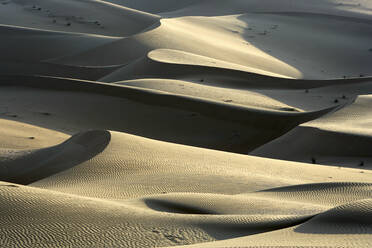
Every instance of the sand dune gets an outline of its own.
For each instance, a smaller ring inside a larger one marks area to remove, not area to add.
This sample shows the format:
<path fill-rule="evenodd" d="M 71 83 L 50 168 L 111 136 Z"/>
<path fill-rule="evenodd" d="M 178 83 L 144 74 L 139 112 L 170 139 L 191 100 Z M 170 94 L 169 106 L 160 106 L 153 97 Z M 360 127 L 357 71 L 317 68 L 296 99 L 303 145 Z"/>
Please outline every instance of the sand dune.
<path fill-rule="evenodd" d="M 46 62 L 26 61 L 21 62 L 17 61 L 2 61 L 0 64 L 0 70 L 1 74 L 8 75 L 17 75 L 21 70 L 23 75 L 41 75 L 53 77 L 59 77 L 76 78 L 84 80 L 97 80 L 119 68 L 115 66 L 101 67 L 72 66 L 55 64 Z"/>
<path fill-rule="evenodd" d="M 1 13 L 0 23 L 6 24 L 43 29 L 82 33 L 97 34 L 113 36 L 125 36 L 134 34 L 145 29 L 158 21 L 159 16 L 124 7 L 99 0 L 68 0 L 60 1 L 54 0 L 50 1 L 40 0 L 33 0 L 32 2 L 24 0 L 3 1 L 5 2 L 0 9 Z M 121 25 L 123 21 L 127 25 Z"/>
<path fill-rule="evenodd" d="M 370 114 L 372 87 L 372 5 L 370 0 L 259 0 L 6 0 L 0 0 L 0 219 L 0 247 L 269 247 L 366 248 L 372 246 L 372 172 Z"/>
<path fill-rule="evenodd" d="M 28 246 L 37 242 L 47 242 L 52 246 L 73 238 L 73 244 L 85 246 L 94 242 L 101 247 L 99 238 L 105 235 L 105 241 L 113 244 L 124 245 L 145 246 L 194 243 L 255 234 L 306 223 L 296 228 L 305 230 L 323 219 L 318 217 L 307 222 L 310 217 L 322 213 L 339 205 L 371 197 L 371 184 L 351 183 L 333 183 L 337 181 L 358 181 L 371 182 L 369 173 L 362 174 L 352 169 L 341 170 L 323 167 L 311 168 L 306 164 L 284 162 L 244 156 L 160 142 L 120 133 L 111 133 L 109 145 L 99 154 L 92 159 L 32 184 L 28 187 L 16 186 L 4 187 L 4 203 L 12 213 L 4 212 L 4 216 L 11 215 L 21 210 L 23 215 L 17 215 L 18 220 L 10 224 L 7 218 L 3 219 L 4 225 L 9 226 L 5 232 L 12 233 L 12 226 L 19 221 L 23 221 L 23 226 L 29 230 L 30 240 L 24 240 Z M 54 149 L 61 150 L 63 146 L 72 146 L 76 144 L 91 143 L 92 138 L 102 141 L 107 139 L 103 132 L 88 132 L 75 137 Z M 73 215 L 69 217 L 69 233 L 80 233 L 79 238 L 60 236 L 56 233 L 60 225 L 67 225 L 62 219 L 65 213 L 72 211 Z M 62 163 L 50 161 L 49 150 L 43 149 L 33 159 L 44 160 L 56 165 Z M 141 235 L 118 238 L 118 232 L 135 232 Z M 356 212 L 353 218 L 357 228 L 361 228 L 357 218 L 364 214 Z M 332 181 L 331 183 L 296 185 L 303 182 L 317 182 Z M 15 228 L 10 243 L 21 236 Z M 35 206 L 26 212 L 20 209 L 25 208 L 24 204 Z M 30 225 L 45 223 L 34 231 Z M 288 184 L 295 185 L 290 187 L 266 189 Z M 104 233 L 99 234 L 94 229 L 107 228 Z M 62 156 L 53 156 L 55 160 L 64 160 Z M 300 170 L 303 176 L 293 179 L 293 175 L 299 175 Z M 44 216 L 45 211 L 49 212 L 47 221 Z M 332 179 L 324 177 L 330 174 L 334 175 Z M 23 157 L 13 159 L 19 162 Z M 30 167 L 36 167 L 36 160 Z M 160 238 L 148 238 L 160 235 Z M 50 235 L 44 236 L 45 230 Z M 45 169 L 38 167 L 43 173 Z M 136 199 L 132 197 L 145 197 Z"/>
<path fill-rule="evenodd" d="M 364 84 L 337 86 L 338 96 L 348 98 L 354 94 L 367 94 L 365 95 L 359 95 L 352 104 L 332 114 L 305 124 L 301 125 L 285 135 L 253 151 L 252 154 L 260 156 L 285 159 L 290 160 L 308 162 L 315 158 L 316 163 L 357 168 L 371 168 L 370 161 L 369 149 L 371 138 L 371 133 L 367 123 L 370 123 L 369 111 L 370 95 L 370 83 L 364 83 Z M 288 144 L 286 148 L 282 146 L 283 142 Z M 296 139 L 299 135 L 303 139 Z M 332 89 L 324 89 L 329 91 Z"/>
<path fill-rule="evenodd" d="M 3 83 L 3 108 L 7 110 L 3 115 L 36 125 L 40 125 L 69 133 L 90 129 L 105 129 L 121 131 L 157 139 L 198 146 L 238 152 L 249 151 L 283 134 L 298 124 L 314 119 L 335 109 L 338 105 L 331 104 L 306 112 L 278 108 L 268 109 L 258 107 L 253 104 L 246 106 L 227 101 L 175 94 L 127 86 L 122 86 L 77 80 L 44 77 L 16 76 L 2 76 Z M 21 86 L 26 88 L 12 88 L 11 86 Z M 169 122 L 164 126 L 164 117 Z M 28 108 L 29 103 L 33 105 L 32 109 Z M 276 119 L 275 123 L 266 121 Z M 8 104 L 11 98 L 13 104 Z M 195 136 L 196 131 L 201 135 Z M 17 94 L 20 98 L 14 98 Z M 100 118 L 101 114 L 106 118 Z M 136 108 L 135 112 L 130 110 Z M 78 104 L 79 108 L 75 108 Z"/>
<path fill-rule="evenodd" d="M 296 226 L 276 231 L 223 241 L 213 242 L 202 244 L 187 246 L 178 246 L 181 247 L 244 247 L 250 248 L 265 247 L 284 247 L 288 248 L 301 247 L 325 247 L 324 243 L 329 247 L 368 247 L 371 245 L 370 230 L 370 223 L 363 221 L 371 216 L 370 208 L 371 200 L 364 200 L 351 203 L 337 207 L 319 215 L 304 223 Z"/>
<path fill-rule="evenodd" d="M 235 244 L 241 239 L 245 242 L 249 242 L 249 237 L 256 241 L 260 233 L 281 229 L 277 232 L 286 232 L 295 237 L 316 231 L 329 234 L 343 233 L 357 235 L 359 239 L 357 245 L 369 244 L 367 240 L 360 236 L 368 232 L 369 221 L 361 220 L 369 210 L 369 200 L 357 201 L 371 197 L 371 183 L 333 183 L 337 181 L 358 181 L 371 182 L 371 176 L 351 169 L 341 170 L 319 166 L 311 169 L 307 164 L 289 163 L 221 152 L 160 142 L 120 133 L 111 133 L 110 143 L 102 152 L 86 162 L 34 183 L 27 187 L 4 183 L 1 191 L 3 196 L 2 226 L 8 227 L 2 232 L 12 234 L 11 238 L 3 242 L 4 245 L 14 245 L 21 239 L 24 245 L 32 246 L 39 242 L 53 246 L 61 244 L 88 246 L 94 242 L 95 246 L 100 247 L 108 244 L 123 246 L 156 246 L 188 244 L 251 235 L 246 238 L 229 239 L 230 244 Z M 62 146 L 72 146 L 78 143 L 91 143 L 92 138 L 105 141 L 104 132 L 88 132 L 75 137 L 56 148 L 61 151 Z M 52 162 L 45 149 L 35 158 Z M 331 183 L 296 185 L 303 182 L 316 182 L 333 181 Z M 61 227 L 66 229 L 66 236 L 57 234 Z M 298 177 L 294 180 L 292 175 L 300 175 L 298 171 L 302 172 L 303 177 Z M 334 179 L 321 178 L 328 174 L 332 174 Z M 269 189 L 281 185 L 295 186 Z M 23 229 L 17 229 L 18 223 L 22 223 Z M 341 227 L 343 222 L 347 223 L 347 229 Z M 25 230 L 28 238 L 24 239 L 22 234 Z M 343 215 L 351 210 L 354 215 Z M 65 217 L 66 213 L 70 213 L 67 222 Z M 344 207 L 336 207 L 343 204 L 349 204 Z M 53 159 L 64 160 L 61 156 Z M 274 238 L 281 239 L 275 233 Z M 15 216 L 10 219 L 5 216 Z"/>
<path fill-rule="evenodd" d="M 62 56 L 63 56 L 69 53 L 74 53 L 86 50 L 95 46 L 98 46 L 108 42 L 112 42 L 118 38 L 116 38 L 99 36 L 49 31 L 12 26 L 7 26 L 4 25 L 0 26 L 2 42 L 1 50 L 2 54 L 2 60 L 19 61 L 40 61 Z M 19 38 L 21 35 L 23 42 L 19 42 Z M 42 48 L 42 52 L 39 51 L 40 45 Z"/>
<path fill-rule="evenodd" d="M 0 120 L 2 127 L 0 131 L 2 139 L 1 140 L 1 149 L 34 149 L 56 145 L 66 140 L 69 136 L 63 133 L 48 129 L 12 120 L 10 118 L 15 118 L 15 115 L 10 113 L 1 113 L 6 116 L 10 119 L 6 119 L 2 116 L 1 120 Z"/>
<path fill-rule="evenodd" d="M 160 214 L 149 209 L 145 210 L 124 202 L 120 203 L 104 200 L 82 197 L 45 190 L 6 183 L 2 183 L 1 191 L 2 199 L 2 209 L 1 232 L 10 237 L 1 241 L 2 246 L 37 246 L 41 244 L 45 247 L 68 246 L 90 247 L 121 246 L 132 246 L 139 247 L 177 245 L 210 241 L 222 238 L 237 235 L 261 232 L 289 226 L 300 223 L 309 217 L 283 215 L 266 216 L 248 215 L 228 215 L 224 216 L 210 215 L 184 215 L 165 213 Z M 228 231 L 226 228 L 233 229 Z"/>
<path fill-rule="evenodd" d="M 28 184 L 67 169 L 73 166 L 91 158 L 102 151 L 109 142 L 110 138 L 110 134 L 108 132 L 93 131 L 76 135 L 67 141 L 57 146 L 47 148 L 34 150 L 2 150 L 1 153 L 2 160 L 0 163 L 0 168 L 2 177 L 1 180 L 4 181 L 23 184 Z"/>
<path fill-rule="evenodd" d="M 275 161 L 243 155 L 239 155 L 166 143 L 120 133 L 111 133 L 111 140 L 107 148 L 100 154 L 93 159 L 71 169 L 34 183 L 37 186 L 69 193 L 80 194 L 86 196 L 119 199 L 136 196 L 154 194 L 159 194 L 163 192 L 197 192 L 235 194 L 261 190 L 266 188 L 301 183 L 332 181 L 363 181 L 370 182 L 370 173 L 360 173 L 360 170 L 340 170 L 336 168 L 319 166 L 310 167 L 306 164 Z"/>
<path fill-rule="evenodd" d="M 80 54 L 57 60 L 58 63 L 85 65 L 102 65 L 125 64 L 134 59 L 142 57 L 150 51 L 159 48 L 173 49 L 204 56 L 252 68 L 252 72 L 257 71 L 266 71 L 265 75 L 277 74 L 286 77 L 313 79 L 336 78 L 350 78 L 372 75 L 368 64 L 372 63 L 369 51 L 370 47 L 370 24 L 357 21 L 322 15 L 318 16 L 274 14 L 253 14 L 236 15 L 213 17 L 181 17 L 161 20 L 161 25 L 149 31 Z M 118 49 L 124 51 L 130 47 L 131 53 L 127 54 L 117 54 Z M 355 48 L 349 49 L 349 44 L 355 44 Z M 310 28 L 318 32 L 306 32 Z M 338 28 L 342 28 L 343 32 L 337 32 Z M 215 43 L 216 39 L 225 41 Z"/>

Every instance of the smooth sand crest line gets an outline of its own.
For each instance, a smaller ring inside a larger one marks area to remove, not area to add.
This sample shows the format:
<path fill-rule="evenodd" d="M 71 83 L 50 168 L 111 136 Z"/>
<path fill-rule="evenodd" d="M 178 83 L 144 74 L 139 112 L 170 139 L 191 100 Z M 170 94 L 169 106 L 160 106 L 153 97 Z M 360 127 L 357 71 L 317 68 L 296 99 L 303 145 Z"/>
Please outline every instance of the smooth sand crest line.
<path fill-rule="evenodd" d="M 23 28 L 11 26 L 6 26 L 2 25 L 0 28 L 0 35 L 2 42 L 0 49 L 3 61 L 40 61 L 55 58 L 88 50 L 101 45 L 109 43 L 119 39 L 114 37 L 80 34 L 40 30 L 36 29 Z M 42 48 L 42 52 L 38 51 L 41 46 Z"/>
<path fill-rule="evenodd" d="M 0 150 L 0 180 L 20 184 L 28 184 L 41 179 L 70 168 L 91 158 L 103 151 L 110 141 L 110 133 L 103 131 L 88 131 L 73 136 L 62 144 L 46 148 L 34 150 L 11 150 L 7 149 Z"/>
<path fill-rule="evenodd" d="M 279 138 L 268 143 L 252 152 L 251 155 L 296 161 L 309 162 L 314 162 L 320 164 L 324 164 L 343 167 L 348 167 L 362 169 L 371 169 L 370 146 L 372 133 L 368 127 L 370 122 L 370 110 L 369 105 L 371 101 L 371 83 L 364 83 L 366 84 L 346 85 L 337 88 L 330 88 L 327 90 L 332 90 L 345 98 L 349 98 L 351 94 L 360 94 L 353 103 L 342 109 L 320 119 L 305 123 Z M 297 139 L 300 135 L 303 139 Z M 284 142 L 287 146 L 283 146 Z"/>
<path fill-rule="evenodd" d="M 210 117 L 191 111 L 163 106 L 147 104 L 138 101 L 134 101 L 121 97 L 114 97 L 103 94 L 87 93 L 76 91 L 60 91 L 21 87 L 3 87 L 1 93 L 1 117 L 7 119 L 55 130 L 68 134 L 72 134 L 89 129 L 108 129 L 126 132 L 156 139 L 191 145 L 238 152 L 245 152 L 278 135 L 278 130 L 270 130 L 260 126 L 254 126 L 250 128 L 236 121 L 224 120 Z M 164 120 L 167 120 L 167 125 L 164 125 Z"/>
<path fill-rule="evenodd" d="M 161 12 L 170 11 L 176 10 L 200 2 L 200 0 L 185 0 L 181 1 L 165 0 L 157 0 L 156 2 L 149 0 L 135 0 L 137 1 L 129 0 L 105 0 L 105 2 L 110 2 L 123 6 L 132 8 L 138 10 L 161 15 Z"/>
<path fill-rule="evenodd" d="M 182 64 L 179 62 L 176 64 L 163 60 L 158 60 L 152 56 L 149 55 L 135 60 L 131 63 L 122 67 L 100 79 L 100 81 L 107 82 L 116 82 L 125 80 L 145 78 L 185 79 L 223 87 L 248 89 L 252 88 L 261 89 L 259 88 L 282 89 L 308 89 L 335 85 L 370 82 L 370 77 L 344 79 L 316 80 L 292 79 L 279 78 L 245 71 L 237 70 L 233 68 L 221 68 L 197 64 Z"/>
<path fill-rule="evenodd" d="M 366 199 L 349 203 L 336 207 L 318 215 L 306 222 L 295 227 L 280 230 L 256 235 L 232 239 L 224 241 L 211 242 L 202 244 L 186 246 L 176 246 L 185 248 L 198 247 L 223 248 L 236 247 L 254 248 L 263 247 L 286 247 L 290 248 L 301 247 L 329 247 L 333 248 L 348 247 L 368 247 L 372 244 L 370 236 L 372 231 L 371 228 L 371 199 Z"/>
<path fill-rule="evenodd" d="M 338 131 L 334 131 L 308 126 L 300 126 L 281 137 L 254 150 L 250 154 L 255 156 L 266 157 L 295 161 L 306 162 L 310 163 L 314 162 L 318 164 L 331 165 L 339 167 L 344 167 L 355 168 L 363 170 L 371 170 L 370 146 L 372 141 L 370 134 L 362 134 Z M 281 147 L 282 143 L 291 144 L 287 147 Z M 294 139 L 294 137 L 298 137 L 301 136 L 301 140 Z"/>
<path fill-rule="evenodd" d="M 255 92 L 254 90 L 243 90 L 220 87 L 210 85 L 202 84 L 202 82 L 194 82 L 182 80 L 174 80 L 166 79 L 152 78 L 150 79 L 140 79 L 116 82 L 115 84 L 137 87 L 146 89 L 150 89 L 177 94 L 178 95 L 184 95 L 205 98 L 228 103 L 261 108 L 268 109 L 287 111 L 301 112 L 303 110 L 279 101 L 264 94 Z M 303 94 L 304 98 L 307 95 Z"/>
<path fill-rule="evenodd" d="M 291 224 L 296 223 L 298 216 L 303 216 L 302 222 L 308 220 L 309 216 L 321 213 L 338 205 L 371 197 L 371 183 L 320 183 L 269 189 L 267 187 L 275 187 L 280 177 L 286 177 L 285 184 L 294 183 L 289 178 L 296 174 L 298 179 L 303 176 L 308 176 L 322 180 L 319 176 L 309 175 L 309 171 L 317 171 L 321 175 L 332 174 L 335 180 L 339 175 L 341 180 L 357 180 L 356 177 L 361 176 L 368 180 L 369 176 L 356 173 L 352 179 L 350 171 L 341 171 L 336 169 L 311 166 L 294 162 L 292 166 L 285 162 L 256 158 L 249 163 L 250 157 L 165 143 L 119 133 L 111 133 L 112 138 L 109 146 L 95 158 L 75 167 L 35 183 L 31 186 L 85 196 L 119 200 L 123 206 L 131 206 L 130 216 L 134 215 L 134 209 L 140 213 L 141 223 L 148 220 L 149 215 L 157 218 L 156 225 L 172 220 L 174 224 L 167 227 L 171 233 L 180 223 L 186 229 L 190 222 L 196 221 L 198 230 L 203 230 L 216 239 L 222 239 L 227 237 L 219 228 L 229 231 L 230 235 L 251 237 L 255 238 L 258 230 L 266 231 L 272 227 L 272 223 L 277 223 L 276 228 L 284 228 L 279 231 L 288 232 L 299 226 L 287 228 L 280 216 L 291 213 Z M 253 173 L 272 173 L 266 180 L 266 191 L 248 193 L 264 178 L 256 177 Z M 231 178 L 235 169 L 242 176 L 243 168 L 248 168 L 245 179 Z M 177 235 L 183 242 L 201 242 L 194 233 L 194 241 L 184 235 Z M 244 194 L 229 196 L 227 192 L 232 192 L 240 187 Z M 351 227 L 348 233 L 353 232 L 359 239 L 358 228 L 365 228 L 361 226 Z M 130 199 L 122 201 L 129 192 L 133 195 L 128 198 L 135 196 L 145 197 L 138 199 Z M 271 219 L 273 215 L 279 217 L 279 222 L 267 222 L 265 218 Z M 215 173 L 224 175 L 218 180 L 214 179 Z M 348 236 L 351 244 L 356 241 L 356 237 Z M 231 179 L 229 183 L 221 181 L 224 176 Z M 126 216 L 124 223 L 131 222 L 131 217 Z M 228 157 L 225 165 L 221 164 L 221 159 Z M 235 244 L 235 239 L 228 239 L 229 244 Z M 179 190 L 198 194 L 178 193 Z M 287 244 L 288 240 L 284 239 L 279 244 Z M 250 186 L 247 184 L 250 180 L 256 182 Z M 331 238 L 340 243 L 338 236 Z M 154 228 L 154 223 L 146 225 L 150 228 Z M 156 238 L 147 242 L 160 242 Z M 296 242 L 310 244 L 301 239 Z M 194 158 L 202 163 L 194 164 Z M 232 183 L 236 183 L 236 187 L 227 186 Z M 209 174 L 203 173 L 203 170 L 209 170 Z M 104 169 L 105 175 L 98 173 Z M 198 179 L 193 173 L 203 177 Z M 362 235 L 361 242 L 366 242 Z M 321 227 L 329 223 L 321 223 Z M 202 155 L 203 150 L 208 156 Z M 155 227 L 157 233 L 160 227 Z M 293 234 L 304 232 L 300 230 Z M 146 236 L 152 234 L 140 233 Z M 143 152 L 150 151 L 149 155 Z M 133 159 L 138 160 L 133 164 Z M 277 171 L 272 171 L 276 167 Z"/>
<path fill-rule="evenodd" d="M 322 15 L 318 19 L 307 15 L 299 16 L 290 16 L 271 14 L 259 14 L 250 13 L 238 15 L 211 17 L 200 16 L 162 19 L 159 27 L 153 29 L 112 44 L 71 56 L 67 56 L 54 62 L 69 64 L 92 65 L 127 64 L 138 58 L 143 57 L 153 50 L 160 49 L 178 50 L 243 66 L 271 74 L 282 75 L 283 77 L 314 79 L 356 78 L 370 75 L 370 69 L 367 65 L 371 63 L 369 36 L 370 24 L 353 22 L 346 19 L 340 20 Z M 349 49 L 348 44 L 355 44 L 354 49 Z M 131 52 L 117 53 L 118 50 Z M 309 30 L 316 30 L 316 32 L 309 32 Z M 344 32 L 339 32 L 340 28 Z"/>
<path fill-rule="evenodd" d="M 120 36 L 115 36 L 103 35 L 95 34 L 83 33 L 75 32 L 61 31 L 45 29 L 40 28 L 36 28 L 21 26 L 14 25 L 0 24 L 1 34 L 4 35 L 10 35 L 8 36 L 15 35 L 26 35 L 24 36 L 31 35 L 63 35 L 80 36 L 95 37 L 116 40 L 122 39 L 122 37 Z"/>
<path fill-rule="evenodd" d="M 277 13 L 286 12 L 297 12 L 327 14 L 338 15 L 346 17 L 351 17 L 369 20 L 371 13 L 371 2 L 368 0 L 349 0 L 347 3 L 341 0 L 320 0 L 313 2 L 309 2 L 305 0 L 298 0 L 295 5 L 291 0 L 282 0 L 279 2 L 275 0 L 252 0 L 248 1 L 242 0 L 233 0 L 229 2 L 222 0 L 213 0 L 211 1 L 199 1 L 199 2 L 174 12 L 164 13 L 164 15 L 173 17 L 194 15 L 198 16 L 202 15 L 207 16 L 231 15 L 231 14 L 255 12 L 273 12 Z"/>
<path fill-rule="evenodd" d="M 179 95 L 184 95 L 202 98 L 212 99 L 212 100 L 251 107 L 293 112 L 314 111 L 327 108 L 331 106 L 339 106 L 338 108 L 352 104 L 356 97 L 356 93 L 349 92 L 348 96 L 342 97 L 342 92 L 337 92 L 336 85 L 331 92 L 328 87 L 312 90 L 282 89 L 264 89 L 260 88 L 238 89 L 214 85 L 210 85 L 209 82 L 203 81 L 162 79 L 163 78 L 148 78 L 115 82 L 115 84 L 144 88 L 145 89 L 152 89 Z"/>
<path fill-rule="evenodd" d="M 282 123 L 287 128 L 296 126 L 300 122 L 304 122 L 318 117 L 331 111 L 336 107 L 332 107 L 312 112 L 293 112 L 266 110 L 255 108 L 250 108 L 242 106 L 218 102 L 211 100 L 166 93 L 148 89 L 144 89 L 121 85 L 110 84 L 88 81 L 52 77 L 12 76 L 2 75 L 0 78 L 3 86 L 24 86 L 34 88 L 51 89 L 56 90 L 73 91 L 89 93 L 96 93 L 110 96 L 121 97 L 136 101 L 140 101 L 147 104 L 154 104 L 162 106 L 173 107 L 200 113 L 208 116 L 246 123 L 253 124 L 259 122 L 263 125 L 268 122 L 258 120 L 261 118 L 277 118 L 276 126 Z M 255 116 L 250 118 L 249 112 Z"/>
<path fill-rule="evenodd" d="M 63 172 L 36 182 L 31 185 L 59 191 L 86 196 L 110 199 L 123 199 L 164 193 L 179 192 L 211 193 L 224 194 L 240 194 L 282 186 L 310 183 L 339 182 L 371 182 L 370 173 L 362 173 L 358 170 L 350 169 L 339 170 L 338 168 L 276 160 L 266 159 L 193 147 L 158 141 L 117 132 L 111 132 L 111 142 L 104 151 L 92 159 Z M 358 184 L 354 191 L 352 186 L 346 195 L 354 195 L 358 197 Z M 324 197 L 332 197 L 332 191 L 325 190 Z M 360 197 L 365 197 L 366 192 L 360 191 Z M 298 201 L 303 197 L 299 194 Z M 257 192 L 258 196 L 265 195 Z"/>
<path fill-rule="evenodd" d="M 371 198 L 371 183 L 341 182 L 331 182 L 329 183 L 322 183 L 308 184 L 289 186 L 282 187 L 269 189 L 256 192 L 257 194 L 262 196 L 289 200 L 294 201 L 299 201 L 305 203 L 305 202 L 314 204 L 337 207 L 336 206 L 364 199 L 368 199 Z"/>
<path fill-rule="evenodd" d="M 79 79 L 86 80 L 97 80 L 110 73 L 118 68 L 114 66 L 108 67 L 90 67 L 61 65 L 45 62 L 25 61 L 21 62 L 17 61 L 8 61 L 0 61 L 0 75 L 13 75 L 17 74 L 28 75 L 35 75 L 55 77 L 62 77 Z"/>
<path fill-rule="evenodd" d="M 174 0 L 0 0 L 0 247 L 217 247 L 284 248 L 372 248 L 372 158 L 370 154 L 371 141 L 372 71 L 372 0 L 360 0 Z"/>
<path fill-rule="evenodd" d="M 286 75 L 280 75 L 273 73 L 268 72 L 270 71 L 263 71 L 259 69 L 247 67 L 242 65 L 232 63 L 208 57 L 190 53 L 177 50 L 165 49 L 157 49 L 147 53 L 149 58 L 158 62 L 173 64 L 190 65 L 196 65 L 214 67 L 221 68 L 225 68 L 249 72 L 257 74 L 261 74 L 274 77 L 279 77 L 286 78 Z"/>
<path fill-rule="evenodd" d="M 257 108 L 190 96 L 185 96 L 158 91 L 78 80 L 42 77 L 14 76 L 1 76 L 3 84 L 2 97 L 4 111 L 2 117 L 57 130 L 71 134 L 88 129 L 108 129 L 127 132 L 147 137 L 168 141 L 241 153 L 245 153 L 283 134 L 300 123 L 316 118 L 332 110 L 338 106 L 328 106 L 308 112 L 298 112 Z M 50 113 L 47 117 L 39 113 Z M 169 125 L 163 125 L 166 118 Z M 28 104 L 32 104 L 33 108 L 29 109 Z M 99 118 L 102 114 L 106 118 Z M 275 122 L 263 120 L 273 120 L 274 117 Z M 132 112 L 134 107 L 137 112 Z M 148 125 L 143 123 L 152 123 Z"/>
<path fill-rule="evenodd" d="M 63 133 L 52 130 L 46 128 L 42 128 L 37 126 L 24 123 L 13 120 L 8 120 L 3 118 L 3 115 L 0 121 L 1 128 L 0 131 L 0 143 L 1 149 L 20 149 L 24 150 L 37 149 L 53 146 L 61 143 L 65 141 L 69 136 Z M 4 115 L 4 113 L 1 114 Z"/>
<path fill-rule="evenodd" d="M 56 247 L 69 245 L 83 247 L 93 246 L 98 247 L 112 246 L 119 247 L 133 246 L 138 247 L 177 245 L 199 243 L 239 236 L 265 232 L 300 224 L 309 219 L 309 216 L 279 215 L 226 215 L 216 216 L 184 215 L 167 213 L 161 214 L 133 206 L 124 202 L 118 202 L 78 196 L 2 182 L 0 186 L 1 204 L 1 231 L 5 234 L 9 234 L 9 238 L 0 240 L 2 246 L 18 246 L 20 238 L 23 246 L 34 246 L 42 243 L 44 247 Z M 28 236 L 23 236 L 25 231 Z"/>
<path fill-rule="evenodd" d="M 157 22 L 160 17 L 156 15 L 147 13 L 102 1 L 96 0 L 72 0 L 56 1 L 34 0 L 30 1 L 20 0 L 13 0 L 5 4 L 0 9 L 1 16 L 0 23 L 29 27 L 53 30 L 114 36 L 127 36 L 140 32 Z M 121 25 L 123 21 L 127 25 Z M 17 18 L 13 17 L 17 14 Z"/>

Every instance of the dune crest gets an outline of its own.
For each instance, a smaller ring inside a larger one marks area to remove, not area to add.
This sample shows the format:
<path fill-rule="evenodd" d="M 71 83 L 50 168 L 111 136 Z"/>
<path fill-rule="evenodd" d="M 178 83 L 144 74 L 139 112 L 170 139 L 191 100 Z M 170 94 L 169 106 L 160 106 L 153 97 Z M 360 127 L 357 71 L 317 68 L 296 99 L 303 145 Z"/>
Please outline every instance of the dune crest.
<path fill-rule="evenodd" d="M 176 247 L 227 248 L 231 247 L 268 248 L 372 248 L 372 198 L 371 115 L 372 97 L 372 0 L 43 0 L 0 0 L 0 247 Z"/>
<path fill-rule="evenodd" d="M 0 150 L 1 155 L 0 159 L 1 181 L 11 182 L 21 184 L 28 184 L 67 169 L 86 160 L 88 160 L 102 151 L 110 141 L 110 133 L 102 131 L 89 131 L 75 135 L 66 141 L 59 145 L 52 147 L 35 150 Z"/>

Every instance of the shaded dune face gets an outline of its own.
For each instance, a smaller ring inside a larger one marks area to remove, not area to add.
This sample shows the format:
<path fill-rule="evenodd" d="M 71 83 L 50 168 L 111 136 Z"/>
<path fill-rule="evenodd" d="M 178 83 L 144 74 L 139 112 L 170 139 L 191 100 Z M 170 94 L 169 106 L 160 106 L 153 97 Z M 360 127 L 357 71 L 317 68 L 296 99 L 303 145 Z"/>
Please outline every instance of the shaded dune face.
<path fill-rule="evenodd" d="M 5 181 L 22 184 L 28 184 L 72 167 L 95 156 L 102 151 L 109 144 L 110 138 L 110 133 L 106 131 L 90 131 L 78 134 L 61 144 L 53 147 L 34 150 L 23 150 L 19 151 L 13 150 L 1 150 L 2 155 L 0 159 L 1 181 Z"/>
<path fill-rule="evenodd" d="M 109 135 L 105 132 L 91 131 L 74 136 L 59 146 L 93 143 L 97 144 L 110 137 L 110 142 L 103 151 L 84 162 L 32 183 L 28 187 L 2 182 L 0 189 L 2 197 L 2 232 L 12 234 L 5 244 L 16 244 L 21 238 L 25 245 L 34 245 L 36 241 L 48 244 L 52 247 L 61 243 L 86 246 L 92 241 L 99 247 L 109 244 L 123 246 L 157 246 L 191 244 L 224 239 L 234 245 L 241 239 L 252 238 L 259 234 L 268 235 L 273 232 L 287 232 L 296 239 L 296 234 L 318 233 L 339 235 L 347 234 L 351 243 L 358 237 L 369 233 L 369 220 L 359 220 L 369 214 L 370 200 L 363 200 L 371 197 L 372 182 L 369 176 L 351 171 L 339 171 L 321 166 L 315 169 L 306 164 L 290 164 L 278 160 L 268 163 L 265 159 L 172 144 L 114 132 Z M 333 172 L 339 183 L 322 183 L 326 179 L 316 175 L 326 175 Z M 47 153 L 39 157 L 39 161 L 34 160 L 32 164 L 36 165 L 51 160 Z M 27 232 L 29 239 L 22 239 L 22 229 L 17 228 L 20 223 Z M 270 245 L 270 238 L 263 238 L 260 242 Z M 305 173 L 294 180 L 293 175 L 301 171 Z M 318 183 L 298 185 L 299 181 L 316 182 Z M 62 226 L 66 235 L 57 235 Z M 299 244 L 312 244 L 300 239 Z M 370 183 L 350 183 L 354 181 L 364 181 Z M 222 178 L 231 178 L 223 183 Z M 33 225 L 40 225 L 37 229 L 33 229 Z M 60 156 L 54 159 L 64 160 Z M 183 165 L 183 161 L 187 161 L 188 165 Z M 272 168 L 281 168 L 277 172 Z M 207 152 L 209 156 L 201 155 Z M 274 172 L 276 176 L 270 176 Z"/>
<path fill-rule="evenodd" d="M 142 136 L 168 141 L 191 145 L 243 153 L 251 150 L 283 134 L 299 124 L 316 118 L 333 111 L 340 106 L 326 103 L 316 106 L 310 103 L 304 110 L 293 108 L 268 96 L 250 91 L 242 91 L 241 99 L 249 99 L 241 103 L 237 102 L 223 94 L 224 89 L 220 89 L 223 96 L 218 98 L 214 95 L 192 94 L 185 92 L 174 94 L 170 91 L 158 90 L 114 84 L 107 84 L 77 80 L 46 77 L 24 76 L 16 76 L 1 76 L 4 88 L 3 95 L 4 108 L 10 113 L 4 113 L 5 117 L 19 113 L 15 119 L 22 118 L 26 122 L 36 125 L 43 126 L 71 133 L 87 129 L 106 129 L 122 131 Z M 261 107 L 257 102 L 253 95 L 261 95 Z M 34 109 L 29 109 L 26 104 L 33 104 L 37 102 Z M 14 90 L 14 86 L 25 87 L 21 90 Z M 49 112 L 48 117 L 36 113 Z M 214 88 L 206 87 L 205 92 Z M 298 91 L 293 94 L 306 94 Z M 265 98 L 273 103 L 268 104 Z M 346 100 L 339 104 L 347 104 Z M 22 99 L 16 96 L 22 95 Z M 79 108 L 74 107 L 79 104 Z M 82 101 L 83 96 L 86 100 Z"/>
<path fill-rule="evenodd" d="M 372 5 L 370 0 L 341 1 L 337 0 L 207 0 L 0 0 L 0 247 L 216 247 L 361 248 L 372 247 L 372 197 L 371 120 L 370 116 L 372 85 Z"/>
<path fill-rule="evenodd" d="M 370 149 L 371 139 L 371 133 L 369 127 L 370 120 L 369 111 L 370 95 L 366 95 L 370 92 L 370 83 L 366 83 L 355 87 L 356 91 L 359 88 L 367 94 L 358 96 L 354 103 L 331 115 L 304 124 L 297 127 L 290 132 L 281 137 L 258 148 L 251 152 L 252 155 L 281 159 L 285 159 L 295 161 L 309 162 L 314 157 L 318 163 L 336 166 L 355 168 L 371 169 Z M 354 87 L 348 88 L 340 87 L 340 93 L 345 92 L 352 93 Z M 299 136 L 303 139 L 292 139 Z M 283 143 L 289 144 L 286 146 L 282 146 Z"/>

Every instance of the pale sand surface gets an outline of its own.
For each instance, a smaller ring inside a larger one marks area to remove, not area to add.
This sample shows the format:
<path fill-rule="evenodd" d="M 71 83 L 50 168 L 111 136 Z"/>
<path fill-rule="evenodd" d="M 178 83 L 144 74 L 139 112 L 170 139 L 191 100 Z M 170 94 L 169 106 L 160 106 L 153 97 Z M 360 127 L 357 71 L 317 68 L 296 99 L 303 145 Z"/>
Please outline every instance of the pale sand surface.
<path fill-rule="evenodd" d="M 372 247 L 372 113 L 372 3 L 368 0 L 341 1 L 337 0 L 182 0 L 0 0 L 0 247 L 252 247 L 321 248 Z"/>

